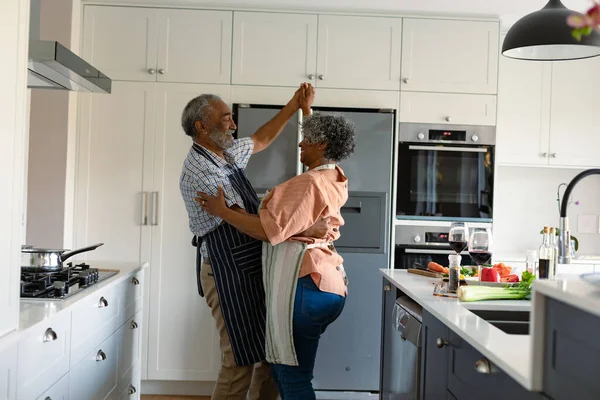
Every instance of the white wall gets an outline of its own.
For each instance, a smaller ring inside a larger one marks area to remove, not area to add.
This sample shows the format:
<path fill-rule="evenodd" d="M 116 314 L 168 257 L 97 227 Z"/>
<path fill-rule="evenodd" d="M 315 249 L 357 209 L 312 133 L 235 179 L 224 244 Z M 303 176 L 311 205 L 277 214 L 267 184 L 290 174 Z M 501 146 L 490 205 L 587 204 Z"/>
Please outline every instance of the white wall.
<path fill-rule="evenodd" d="M 71 189 L 73 171 L 71 164 L 75 127 L 76 93 L 65 91 L 33 89 L 31 95 L 27 213 L 27 243 L 32 245 L 55 248 L 70 247 L 70 241 L 72 221 L 71 213 L 73 193 Z M 43 40 L 55 40 L 78 53 L 78 37 L 75 42 L 72 37 L 79 36 L 78 23 L 72 24 L 73 13 L 79 14 L 78 0 L 59 0 L 50 2 L 41 0 L 39 36 Z M 72 27 L 76 27 L 77 35 L 74 35 Z"/>
<path fill-rule="evenodd" d="M 496 168 L 496 175 L 494 209 L 494 225 L 495 251 L 498 255 L 518 253 L 525 257 L 525 249 L 537 249 L 541 243 L 540 231 L 544 225 L 558 226 L 559 214 L 556 198 L 558 185 L 563 182 L 568 184 L 581 170 L 515 167 L 501 166 Z M 590 176 L 581 181 L 573 191 L 573 201 L 580 200 L 580 205 L 571 205 L 568 210 L 571 234 L 576 236 L 580 243 L 578 254 L 600 254 L 600 234 L 583 234 L 578 232 L 577 214 L 591 214 L 600 215 L 600 176 Z M 564 192 L 562 187 L 561 198 Z"/>

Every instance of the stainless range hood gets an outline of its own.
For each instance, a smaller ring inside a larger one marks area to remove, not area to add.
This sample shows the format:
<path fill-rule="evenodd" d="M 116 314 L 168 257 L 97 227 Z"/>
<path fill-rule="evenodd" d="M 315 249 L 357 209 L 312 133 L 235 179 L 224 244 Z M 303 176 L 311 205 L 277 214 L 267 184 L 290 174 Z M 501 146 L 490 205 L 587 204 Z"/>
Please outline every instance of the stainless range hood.
<path fill-rule="evenodd" d="M 28 76 L 28 88 L 38 88 L 88 92 L 111 93 L 111 79 L 105 75 L 67 48 L 56 41 L 40 40 L 41 0 L 30 0 L 30 18 Z M 52 36 L 57 33 L 53 32 Z"/>
<path fill-rule="evenodd" d="M 35 88 L 54 89 L 75 91 L 109 93 L 111 92 L 111 79 L 102 73 L 68 49 L 56 41 L 31 40 L 29 44 L 28 79 L 28 88 Z"/>

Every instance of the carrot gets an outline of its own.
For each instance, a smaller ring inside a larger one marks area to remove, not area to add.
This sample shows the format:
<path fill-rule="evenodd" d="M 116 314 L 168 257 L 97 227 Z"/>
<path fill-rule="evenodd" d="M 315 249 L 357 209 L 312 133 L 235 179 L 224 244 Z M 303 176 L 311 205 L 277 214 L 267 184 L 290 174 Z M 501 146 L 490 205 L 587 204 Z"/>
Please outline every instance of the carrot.
<path fill-rule="evenodd" d="M 441 265 L 437 263 L 433 262 L 429 262 L 427 268 L 435 272 L 442 273 L 444 273 L 444 267 Z"/>

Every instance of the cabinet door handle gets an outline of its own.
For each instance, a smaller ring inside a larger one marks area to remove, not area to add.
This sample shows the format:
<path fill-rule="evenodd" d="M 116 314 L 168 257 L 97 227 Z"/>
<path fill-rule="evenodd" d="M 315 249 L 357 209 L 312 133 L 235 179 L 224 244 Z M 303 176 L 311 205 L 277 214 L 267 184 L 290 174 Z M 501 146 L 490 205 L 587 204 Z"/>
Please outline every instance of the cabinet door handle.
<path fill-rule="evenodd" d="M 155 69 L 151 68 L 150 68 L 146 71 L 148 71 L 148 73 L 152 75 L 155 74 Z"/>
<path fill-rule="evenodd" d="M 438 348 L 442 348 L 448 345 L 449 344 L 448 341 L 438 337 L 436 341 L 436 345 Z"/>
<path fill-rule="evenodd" d="M 152 192 L 152 210 L 153 208 L 152 215 L 152 220 L 151 224 L 155 226 L 158 225 L 158 198 L 159 200 L 158 192 Z"/>
<path fill-rule="evenodd" d="M 130 385 L 128 392 L 129 395 L 132 395 L 136 393 L 137 392 L 136 388 L 132 385 Z"/>
<path fill-rule="evenodd" d="M 451 122 L 451 118 L 452 117 L 448 116 L 444 119 L 448 122 Z"/>
<path fill-rule="evenodd" d="M 131 325 L 131 329 L 133 330 L 138 328 L 138 324 L 134 321 L 132 321 Z"/>
<path fill-rule="evenodd" d="M 551 157 L 553 158 L 557 158 L 557 153 L 551 153 Z"/>
<path fill-rule="evenodd" d="M 544 158 L 548 157 L 548 153 L 544 152 L 545 153 L 541 153 L 541 156 Z"/>
<path fill-rule="evenodd" d="M 57 340 L 57 335 L 55 331 L 51 328 L 48 328 L 45 332 L 43 338 L 43 342 L 51 342 Z"/>
<path fill-rule="evenodd" d="M 409 83 L 409 78 L 404 78 L 403 81 L 406 85 L 407 84 Z"/>
<path fill-rule="evenodd" d="M 315 76 L 314 74 L 308 74 L 307 78 L 310 80 L 313 80 Z"/>
<path fill-rule="evenodd" d="M 141 217 L 141 225 L 144 226 L 148 225 L 148 219 L 149 199 L 149 193 L 147 192 L 143 192 L 142 195 Z"/>
<path fill-rule="evenodd" d="M 48 397 L 45 398 L 45 400 L 52 400 L 52 398 L 48 396 Z"/>
<path fill-rule="evenodd" d="M 391 285 L 389 284 L 385 284 L 383 288 L 385 292 L 386 291 L 391 291 L 392 289 L 391 290 Z"/>
<path fill-rule="evenodd" d="M 107 357 L 105 353 L 101 350 L 99 350 L 96 357 L 96 361 L 99 362 L 106 360 Z"/>
<path fill-rule="evenodd" d="M 103 308 L 108 307 L 108 301 L 103 297 L 101 297 L 99 301 L 98 306 L 99 308 Z"/>
<path fill-rule="evenodd" d="M 139 280 L 135 277 L 133 277 L 131 281 L 132 286 L 138 286 L 140 284 Z"/>
<path fill-rule="evenodd" d="M 475 370 L 479 373 L 487 375 L 494 373 L 497 369 L 486 359 L 484 358 L 477 361 L 476 360 L 475 366 Z"/>
<path fill-rule="evenodd" d="M 325 78 L 326 77 L 322 74 L 319 74 L 318 77 L 319 80 L 324 80 Z"/>
<path fill-rule="evenodd" d="M 162 69 L 158 69 L 158 73 L 162 75 L 165 74 L 165 70 L 161 68 Z"/>

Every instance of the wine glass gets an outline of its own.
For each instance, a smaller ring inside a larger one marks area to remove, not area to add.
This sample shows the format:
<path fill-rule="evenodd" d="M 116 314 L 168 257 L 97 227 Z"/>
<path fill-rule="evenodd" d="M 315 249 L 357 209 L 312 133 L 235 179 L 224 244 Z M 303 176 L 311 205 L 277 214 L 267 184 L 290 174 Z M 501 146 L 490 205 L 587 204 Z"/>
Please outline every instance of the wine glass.
<path fill-rule="evenodd" d="M 469 236 L 469 231 L 466 223 L 462 222 L 453 222 L 450 228 L 448 239 L 450 247 L 458 254 L 462 252 L 467 249 Z"/>
<path fill-rule="evenodd" d="M 479 279 L 481 282 L 481 266 L 487 263 L 491 260 L 493 252 L 493 244 L 492 235 L 489 229 L 479 228 L 472 229 L 472 231 L 468 245 L 468 250 L 471 257 L 478 266 L 478 273 Z"/>

